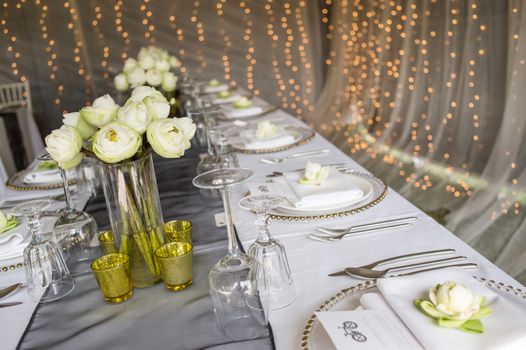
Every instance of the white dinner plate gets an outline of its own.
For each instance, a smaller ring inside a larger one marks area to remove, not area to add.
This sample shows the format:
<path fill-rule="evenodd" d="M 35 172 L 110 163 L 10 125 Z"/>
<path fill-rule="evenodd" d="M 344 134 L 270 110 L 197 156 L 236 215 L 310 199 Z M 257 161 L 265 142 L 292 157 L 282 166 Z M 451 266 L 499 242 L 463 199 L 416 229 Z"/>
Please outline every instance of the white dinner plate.
<path fill-rule="evenodd" d="M 230 146 L 234 151 L 244 153 L 251 154 L 255 154 L 277 152 L 285 150 L 305 143 L 311 140 L 315 135 L 313 130 L 302 127 L 290 126 L 286 126 L 282 128 L 288 134 L 293 136 L 293 140 L 289 143 L 282 145 L 278 147 L 257 149 L 249 148 L 245 147 L 245 139 L 241 136 L 239 132 L 229 137 L 230 142 Z"/>
<path fill-rule="evenodd" d="M 343 208 L 351 206 L 359 202 L 369 199 L 372 194 L 373 187 L 370 181 L 366 178 L 353 174 L 344 174 L 351 178 L 353 183 L 356 187 L 362 191 L 363 196 L 359 198 L 353 198 L 347 201 L 338 203 L 330 206 L 325 206 L 306 208 L 297 208 L 293 206 L 287 201 L 283 201 L 282 204 L 275 210 L 286 213 L 297 214 L 295 213 L 312 214 L 317 214 L 334 211 Z"/>

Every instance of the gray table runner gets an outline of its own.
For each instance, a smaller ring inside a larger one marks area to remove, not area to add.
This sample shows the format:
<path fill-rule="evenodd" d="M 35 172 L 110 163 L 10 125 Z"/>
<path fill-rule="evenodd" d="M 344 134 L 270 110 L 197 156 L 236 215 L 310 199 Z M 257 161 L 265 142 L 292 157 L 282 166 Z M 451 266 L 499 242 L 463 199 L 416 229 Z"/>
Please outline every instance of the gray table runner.
<path fill-rule="evenodd" d="M 231 342 L 222 335 L 216 325 L 208 292 L 208 273 L 214 264 L 227 252 L 226 229 L 215 227 L 213 215 L 223 211 L 220 201 L 205 199 L 191 184 L 198 158 L 195 151 L 181 159 L 175 160 L 156 159 L 156 173 L 165 221 L 188 217 L 193 223 L 194 263 L 193 271 L 194 275 L 193 284 L 190 288 L 176 293 L 166 290 L 162 283 L 146 289 L 135 289 L 132 298 L 121 304 L 111 305 L 104 302 L 93 275 L 89 273 L 75 277 L 75 289 L 70 295 L 59 301 L 38 306 L 28 327 L 18 346 L 19 349 L 208 349 L 273 349 L 274 345 L 270 328 L 247 329 L 247 341 Z M 109 220 L 103 198 L 96 198 L 89 203 L 86 209 L 95 217 L 101 230 L 109 228 Z"/>

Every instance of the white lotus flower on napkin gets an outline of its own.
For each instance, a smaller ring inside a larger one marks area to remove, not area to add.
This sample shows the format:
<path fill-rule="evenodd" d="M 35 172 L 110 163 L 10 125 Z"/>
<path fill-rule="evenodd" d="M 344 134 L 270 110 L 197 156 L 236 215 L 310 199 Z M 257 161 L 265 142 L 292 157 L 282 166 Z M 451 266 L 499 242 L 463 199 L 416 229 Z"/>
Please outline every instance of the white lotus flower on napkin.
<path fill-rule="evenodd" d="M 238 100 L 233 103 L 233 107 L 236 108 L 247 108 L 251 106 L 253 101 L 245 96 L 241 96 Z"/>
<path fill-rule="evenodd" d="M 114 84 L 116 89 L 121 92 L 126 91 L 129 89 L 129 84 L 128 79 L 125 73 L 120 73 L 114 77 Z"/>
<path fill-rule="evenodd" d="M 213 79 L 208 82 L 208 86 L 212 87 L 216 87 L 221 85 L 221 82 L 220 81 L 216 79 Z"/>
<path fill-rule="evenodd" d="M 469 289 L 460 284 L 450 281 L 448 281 L 429 290 L 429 296 L 430 300 L 438 311 L 455 320 L 468 320 L 477 312 L 478 312 L 484 300 L 483 296 L 477 295 L 475 296 Z"/>
<path fill-rule="evenodd" d="M 162 88 L 164 91 L 169 92 L 174 91 L 176 88 L 178 78 L 174 73 L 170 72 L 165 72 L 164 74 L 163 72 L 162 83 Z"/>
<path fill-rule="evenodd" d="M 191 148 L 190 139 L 194 136 L 196 128 L 195 124 L 188 118 L 168 118 L 164 119 L 159 119 L 149 124 L 147 131 L 147 139 L 155 152 L 165 158 L 178 158 L 184 155 L 186 149 Z"/>
<path fill-rule="evenodd" d="M 87 140 L 95 133 L 96 129 L 90 125 L 81 117 L 80 112 L 70 112 L 72 113 L 67 113 L 63 115 L 63 124 L 68 125 L 77 129 L 81 136 L 83 140 Z"/>
<path fill-rule="evenodd" d="M 19 220 L 15 217 L 9 214 L 6 214 L 0 210 L 0 234 L 1 234 L 19 225 Z"/>
<path fill-rule="evenodd" d="M 217 93 L 217 97 L 221 99 L 224 99 L 228 98 L 232 96 L 232 93 L 230 91 L 226 90 L 227 91 L 221 91 Z"/>
<path fill-rule="evenodd" d="M 151 121 L 152 117 L 147 108 L 145 104 L 141 102 L 128 101 L 125 105 L 119 109 L 117 116 L 117 120 L 126 124 L 132 128 L 141 135 L 145 133 L 148 125 Z"/>
<path fill-rule="evenodd" d="M 142 138 L 140 134 L 136 132 L 133 128 L 121 122 L 114 122 L 104 126 L 93 136 L 92 149 L 97 157 L 107 163 L 115 163 L 130 158 L 136 154 L 142 143 Z"/>
<path fill-rule="evenodd" d="M 310 161 L 306 163 L 304 175 L 298 180 L 298 183 L 306 185 L 321 185 L 325 179 L 329 176 L 329 167 L 326 166 L 324 167 L 317 163 L 311 162 Z"/>
<path fill-rule="evenodd" d="M 128 72 L 127 75 L 128 81 L 131 87 L 134 88 L 143 85 L 146 81 L 146 74 L 144 70 L 140 67 L 137 67 Z"/>
<path fill-rule="evenodd" d="M 255 135 L 258 139 L 265 140 L 270 139 L 277 135 L 279 131 L 279 127 L 275 124 L 269 121 L 265 120 L 258 123 Z"/>
<path fill-rule="evenodd" d="M 124 64 L 123 71 L 124 73 L 128 74 L 134 69 L 138 67 L 138 63 L 136 59 L 132 58 L 128 58 L 125 62 Z"/>
<path fill-rule="evenodd" d="M 146 81 L 149 85 L 154 86 L 158 86 L 162 83 L 163 77 L 163 75 L 161 71 L 156 69 L 151 69 L 146 72 Z"/>
<path fill-rule="evenodd" d="M 82 137 L 76 128 L 68 125 L 64 125 L 60 128 L 55 130 L 45 137 L 46 150 L 57 163 L 59 167 L 67 170 L 76 166 L 81 162 L 83 156 L 80 152 L 82 145 Z"/>
<path fill-rule="evenodd" d="M 92 107 L 84 107 L 80 112 L 80 116 L 88 123 L 92 126 L 99 128 L 114 120 L 116 117 L 119 107 L 108 93 L 94 100 Z"/>

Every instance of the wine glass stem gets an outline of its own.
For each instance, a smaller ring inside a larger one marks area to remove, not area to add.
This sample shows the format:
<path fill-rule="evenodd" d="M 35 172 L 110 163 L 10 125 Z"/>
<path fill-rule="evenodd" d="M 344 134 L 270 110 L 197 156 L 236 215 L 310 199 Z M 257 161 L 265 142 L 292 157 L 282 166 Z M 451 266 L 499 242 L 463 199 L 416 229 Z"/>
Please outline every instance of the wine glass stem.
<path fill-rule="evenodd" d="M 220 189 L 220 190 L 225 211 L 226 222 L 228 239 L 228 255 L 233 256 L 239 254 L 239 247 L 234 229 L 231 209 L 230 204 L 230 187 L 224 187 Z"/>
<path fill-rule="evenodd" d="M 211 139 L 211 130 L 209 117 L 207 112 L 203 111 L 206 138 L 207 146 L 207 152 L 210 156 L 214 156 L 215 154 L 213 147 L 213 145 Z"/>
<path fill-rule="evenodd" d="M 39 243 L 43 241 L 43 237 L 41 235 L 41 224 L 39 219 L 40 215 L 40 211 L 35 210 L 33 211 L 32 211 L 27 214 L 28 222 L 27 227 L 28 227 L 32 237 L 32 239 L 34 243 Z"/>
<path fill-rule="evenodd" d="M 71 195 L 69 189 L 69 183 L 67 177 L 66 170 L 60 168 L 60 171 L 63 182 L 64 196 L 65 194 L 66 204 L 66 210 L 69 211 L 75 210 L 74 209 L 72 202 Z"/>
<path fill-rule="evenodd" d="M 257 240 L 263 242 L 267 242 L 271 239 L 270 233 L 268 228 L 269 222 L 268 211 L 266 210 L 258 210 L 260 211 L 256 211 L 257 219 L 256 223 L 258 227 L 259 231 L 258 237 Z"/>

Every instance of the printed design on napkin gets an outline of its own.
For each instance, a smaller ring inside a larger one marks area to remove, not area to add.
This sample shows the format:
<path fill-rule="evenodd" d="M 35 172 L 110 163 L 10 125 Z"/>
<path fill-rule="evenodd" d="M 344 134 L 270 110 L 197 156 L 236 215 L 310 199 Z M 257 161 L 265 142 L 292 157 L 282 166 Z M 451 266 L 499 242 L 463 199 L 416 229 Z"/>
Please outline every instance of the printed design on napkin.
<path fill-rule="evenodd" d="M 358 326 L 356 322 L 350 321 L 345 321 L 342 323 L 342 327 L 337 327 L 345 332 L 344 336 L 350 336 L 354 341 L 361 342 L 365 342 L 367 341 L 367 337 L 362 333 L 354 329 L 358 328 Z"/>

